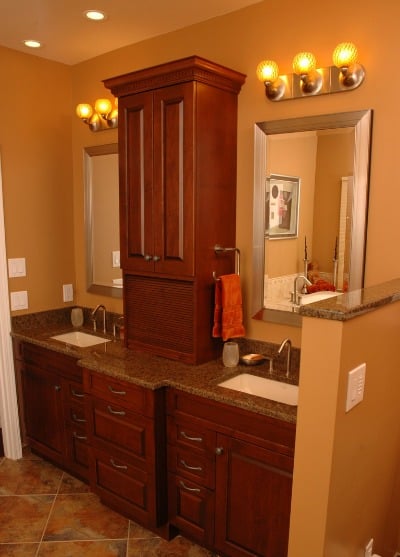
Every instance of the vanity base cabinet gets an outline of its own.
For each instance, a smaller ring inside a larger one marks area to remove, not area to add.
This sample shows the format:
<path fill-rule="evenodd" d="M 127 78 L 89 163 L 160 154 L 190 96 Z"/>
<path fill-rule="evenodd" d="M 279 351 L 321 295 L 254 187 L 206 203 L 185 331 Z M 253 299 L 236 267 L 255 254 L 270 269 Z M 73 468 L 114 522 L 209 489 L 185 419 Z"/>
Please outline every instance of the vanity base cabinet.
<path fill-rule="evenodd" d="M 185 535 L 221 554 L 231 557 L 284 557 L 287 553 L 290 513 L 295 433 L 294 425 L 172 389 L 168 393 L 168 458 L 169 480 L 169 521 Z"/>
<path fill-rule="evenodd" d="M 36 452 L 52 461 L 67 471 L 78 476 L 84 481 L 88 481 L 88 451 L 82 373 L 75 358 L 28 343 L 21 343 L 20 350 L 21 358 L 18 368 L 22 390 L 26 439 L 31 448 Z"/>
<path fill-rule="evenodd" d="M 106 504 L 145 527 L 154 530 L 164 525 L 167 521 L 165 464 L 165 424 L 164 389 L 154 391 L 85 369 L 84 376 L 85 390 L 89 396 L 88 407 L 89 434 L 91 447 L 90 453 L 91 487 Z"/>

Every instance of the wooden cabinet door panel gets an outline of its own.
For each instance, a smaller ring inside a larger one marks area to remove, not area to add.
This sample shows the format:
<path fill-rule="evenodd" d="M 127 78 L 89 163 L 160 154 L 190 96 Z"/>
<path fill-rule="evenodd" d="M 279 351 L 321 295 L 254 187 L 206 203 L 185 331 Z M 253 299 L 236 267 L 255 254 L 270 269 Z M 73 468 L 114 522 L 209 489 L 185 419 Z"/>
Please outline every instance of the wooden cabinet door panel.
<path fill-rule="evenodd" d="M 120 117 L 119 121 L 120 133 L 124 139 L 119 145 L 120 169 L 120 233 L 121 265 L 124 270 L 139 271 L 152 271 L 154 266 L 152 258 L 154 254 L 153 221 L 152 199 L 153 195 L 153 103 L 151 93 L 143 93 L 121 98 L 119 105 Z"/>
<path fill-rule="evenodd" d="M 47 452 L 48 456 L 57 460 L 63 459 L 64 451 L 64 424 L 62 404 L 61 379 L 56 374 L 31 365 L 24 365 L 22 372 L 22 379 L 24 398 L 24 405 L 27 435 L 31 439 L 32 444 L 39 443 L 41 449 Z"/>
<path fill-rule="evenodd" d="M 155 229 L 154 238 L 155 271 L 159 273 L 193 276 L 194 272 L 194 177 L 193 173 L 194 115 L 194 83 L 186 83 L 163 88 L 154 92 L 154 153 L 153 216 Z"/>
<path fill-rule="evenodd" d="M 218 443 L 223 449 L 223 454 L 216 459 L 216 510 L 215 545 L 217 549 L 233 557 L 255 556 L 272 557 L 285 557 L 287 553 L 291 498 L 293 460 L 286 456 L 278 454 L 245 442 L 219 435 Z"/>

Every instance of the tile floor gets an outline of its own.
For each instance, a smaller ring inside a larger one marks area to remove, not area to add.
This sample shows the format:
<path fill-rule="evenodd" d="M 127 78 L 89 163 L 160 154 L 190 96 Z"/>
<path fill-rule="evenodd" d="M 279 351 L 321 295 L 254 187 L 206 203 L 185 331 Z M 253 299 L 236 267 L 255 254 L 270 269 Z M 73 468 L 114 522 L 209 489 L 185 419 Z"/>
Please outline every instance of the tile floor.
<path fill-rule="evenodd" d="M 0 457 L 0 556 L 17 557 L 211 557 L 213 554 L 179 536 L 168 542 L 104 506 L 85 484 L 27 451 L 23 458 L 17 461 Z"/>

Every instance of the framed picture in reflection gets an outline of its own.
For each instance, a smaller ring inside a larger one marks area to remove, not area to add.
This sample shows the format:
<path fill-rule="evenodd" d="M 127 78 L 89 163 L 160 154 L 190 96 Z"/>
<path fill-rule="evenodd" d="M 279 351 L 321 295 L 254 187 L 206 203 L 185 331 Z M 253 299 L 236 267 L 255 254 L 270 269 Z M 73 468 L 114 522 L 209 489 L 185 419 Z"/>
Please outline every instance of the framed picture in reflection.
<path fill-rule="evenodd" d="M 298 235 L 298 224 L 300 189 L 300 178 L 297 177 L 272 174 L 266 178 L 265 203 L 265 236 L 272 239 L 296 238 Z"/>

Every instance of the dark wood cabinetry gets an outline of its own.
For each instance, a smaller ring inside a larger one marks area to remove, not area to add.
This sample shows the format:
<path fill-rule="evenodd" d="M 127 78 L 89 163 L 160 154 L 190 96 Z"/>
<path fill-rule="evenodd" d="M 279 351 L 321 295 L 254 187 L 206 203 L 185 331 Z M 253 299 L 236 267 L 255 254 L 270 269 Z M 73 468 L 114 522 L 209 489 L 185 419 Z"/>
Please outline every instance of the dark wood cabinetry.
<path fill-rule="evenodd" d="M 233 255 L 217 256 L 213 246 L 233 247 L 235 243 L 236 203 L 236 167 L 237 97 L 245 78 L 242 74 L 194 56 L 107 80 L 105 84 L 119 99 L 120 213 L 121 243 L 121 264 L 124 276 L 124 305 L 127 345 L 191 363 L 197 363 L 213 358 L 220 349 L 219 343 L 211 337 L 213 306 L 213 270 L 218 274 L 234 272 Z"/>
<path fill-rule="evenodd" d="M 164 390 L 153 391 L 94 372 L 85 369 L 84 379 L 86 391 L 89 395 L 89 430 L 91 449 L 91 486 L 104 502 L 147 528 L 155 529 L 166 523 L 165 434 Z"/>
<path fill-rule="evenodd" d="M 88 480 L 88 453 L 84 395 L 82 384 L 82 373 L 75 358 L 55 352 L 27 343 L 21 343 L 21 351 L 22 358 L 17 369 L 21 381 L 26 438 L 32 449 L 56 463 L 68 471 L 85 480 Z"/>
<path fill-rule="evenodd" d="M 259 415 L 255 421 L 252 413 L 177 391 L 172 389 L 168 394 L 168 425 L 169 519 L 182 533 L 215 550 L 231 557 L 284 557 L 287 553 L 291 497 L 295 426 Z"/>

